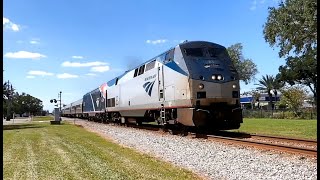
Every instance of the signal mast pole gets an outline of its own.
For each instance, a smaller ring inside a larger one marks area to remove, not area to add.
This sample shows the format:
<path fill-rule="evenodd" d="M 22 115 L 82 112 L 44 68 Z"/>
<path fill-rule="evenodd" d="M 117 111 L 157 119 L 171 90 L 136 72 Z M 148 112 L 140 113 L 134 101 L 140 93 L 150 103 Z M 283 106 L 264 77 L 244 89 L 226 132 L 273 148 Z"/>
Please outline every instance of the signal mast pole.
<path fill-rule="evenodd" d="M 59 102 L 60 100 L 60 107 L 59 105 L 60 115 L 61 113 L 61 97 L 62 91 L 60 91 L 60 94 L 59 92 L 58 97 L 60 98 Z"/>

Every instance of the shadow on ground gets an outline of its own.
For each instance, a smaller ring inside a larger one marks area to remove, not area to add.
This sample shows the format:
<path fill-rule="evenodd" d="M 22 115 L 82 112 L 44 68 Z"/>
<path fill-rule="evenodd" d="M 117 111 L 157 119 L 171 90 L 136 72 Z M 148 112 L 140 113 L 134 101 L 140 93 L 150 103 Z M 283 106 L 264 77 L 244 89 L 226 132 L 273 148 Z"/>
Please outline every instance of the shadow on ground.
<path fill-rule="evenodd" d="M 35 128 L 41 128 L 45 126 L 38 124 L 11 124 L 9 125 L 3 125 L 3 130 L 11 130 L 20 129 Z"/>
<path fill-rule="evenodd" d="M 211 135 L 215 135 L 227 137 L 236 138 L 242 139 L 243 138 L 251 138 L 251 135 L 247 133 L 240 132 L 236 132 L 222 131 L 217 131 L 210 134 Z"/>

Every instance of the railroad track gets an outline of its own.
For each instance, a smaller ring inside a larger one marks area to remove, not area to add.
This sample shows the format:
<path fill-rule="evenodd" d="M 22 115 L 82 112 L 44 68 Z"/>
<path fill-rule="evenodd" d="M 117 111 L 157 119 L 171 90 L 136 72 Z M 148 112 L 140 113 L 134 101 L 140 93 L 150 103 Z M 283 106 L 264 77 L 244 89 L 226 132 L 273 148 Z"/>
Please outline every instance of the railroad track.
<path fill-rule="evenodd" d="M 254 134 L 239 133 L 233 132 L 219 131 L 212 134 L 203 134 L 192 132 L 188 135 L 195 135 L 196 138 L 205 138 L 209 140 L 217 140 L 233 144 L 239 144 L 247 146 L 252 146 L 256 148 L 262 149 L 275 150 L 282 152 L 295 153 L 312 156 L 317 156 L 317 141 L 311 140 L 291 138 L 275 136 L 271 136 Z M 145 124 L 139 126 L 133 124 L 127 126 L 129 127 L 136 128 L 146 130 L 159 131 L 162 129 L 159 125 Z M 298 144 L 303 144 L 303 147 L 294 146 Z"/>
<path fill-rule="evenodd" d="M 238 144 L 246 145 L 264 149 L 273 150 L 277 150 L 283 152 L 304 154 L 303 155 L 317 156 L 317 141 L 315 140 L 302 139 L 285 137 L 254 134 L 227 132 L 214 132 L 221 135 L 205 134 L 201 134 L 192 132 L 188 134 L 194 135 L 198 138 L 207 138 L 210 140 L 219 139 L 230 143 L 235 142 Z M 157 131 L 161 130 L 161 126 L 146 124 L 142 126 L 129 126 L 132 127 L 142 129 Z"/>
<path fill-rule="evenodd" d="M 213 135 L 207 135 L 208 140 L 219 140 L 225 142 L 226 142 L 251 146 L 262 149 L 275 150 L 283 152 L 304 154 L 303 155 L 317 156 L 317 151 L 316 147 L 317 143 L 316 141 L 299 139 L 288 138 L 272 136 L 258 135 L 250 135 L 253 137 L 261 137 L 274 140 L 273 142 L 272 143 L 259 140 L 256 140 L 256 138 L 248 138 L 244 139 L 238 138 L 219 136 Z M 302 142 L 304 143 L 311 144 L 315 147 L 313 148 L 300 147 L 292 145 L 287 145 L 283 144 L 283 141 L 289 141 L 292 143 L 298 144 Z M 277 143 L 275 140 L 278 140 L 281 139 L 282 143 Z"/>
<path fill-rule="evenodd" d="M 315 147 L 315 149 L 317 145 L 317 141 L 315 140 L 304 139 L 292 138 L 287 137 L 273 136 L 263 135 L 255 134 L 251 134 L 251 138 L 259 139 L 260 138 L 269 139 L 273 141 L 281 141 L 289 143 L 302 144 L 306 146 L 308 146 Z"/>

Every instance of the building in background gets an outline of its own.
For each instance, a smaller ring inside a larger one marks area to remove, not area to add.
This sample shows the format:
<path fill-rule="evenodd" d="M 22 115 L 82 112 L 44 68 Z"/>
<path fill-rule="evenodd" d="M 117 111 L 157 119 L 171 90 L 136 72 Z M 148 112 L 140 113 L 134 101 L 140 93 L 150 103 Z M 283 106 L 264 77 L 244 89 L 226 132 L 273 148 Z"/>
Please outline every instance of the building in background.
<path fill-rule="evenodd" d="M 251 95 L 241 95 L 240 98 L 240 102 L 243 109 L 266 109 L 268 108 L 268 104 L 271 108 L 271 105 L 269 105 L 270 101 L 269 96 L 267 93 L 261 93 L 259 98 L 257 99 L 253 99 L 255 98 Z M 280 101 L 281 95 L 280 93 L 279 93 L 276 98 L 273 94 L 272 98 L 273 104 L 274 104 L 279 101 Z"/>

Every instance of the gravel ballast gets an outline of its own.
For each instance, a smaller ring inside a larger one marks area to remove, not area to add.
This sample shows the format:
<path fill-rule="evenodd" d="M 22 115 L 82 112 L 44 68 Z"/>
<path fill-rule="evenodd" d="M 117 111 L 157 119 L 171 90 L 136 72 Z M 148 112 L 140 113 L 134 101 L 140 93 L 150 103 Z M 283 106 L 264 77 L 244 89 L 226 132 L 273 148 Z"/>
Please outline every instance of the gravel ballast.
<path fill-rule="evenodd" d="M 122 127 L 109 124 L 102 124 L 78 119 L 75 123 L 106 137 L 122 145 L 136 149 L 141 152 L 151 155 L 192 171 L 199 175 L 208 179 L 271 179 L 286 179 L 290 180 L 297 179 L 317 179 L 317 159 L 313 158 L 307 158 L 297 155 L 282 154 L 275 152 L 242 147 L 240 146 L 232 146 L 217 142 L 210 142 L 204 139 L 196 139 L 157 133 L 149 131 Z"/>

